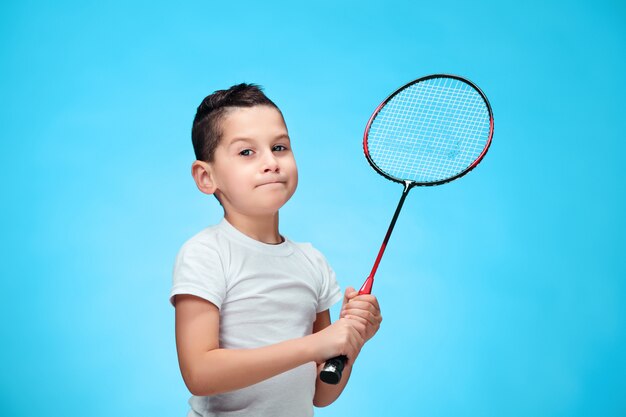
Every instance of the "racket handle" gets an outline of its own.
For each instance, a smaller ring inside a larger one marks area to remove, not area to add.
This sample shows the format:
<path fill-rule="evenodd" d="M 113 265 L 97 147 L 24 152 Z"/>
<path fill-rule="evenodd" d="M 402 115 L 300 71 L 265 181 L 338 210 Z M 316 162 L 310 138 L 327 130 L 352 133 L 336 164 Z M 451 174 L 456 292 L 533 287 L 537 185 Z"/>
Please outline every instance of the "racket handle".
<path fill-rule="evenodd" d="M 339 383 L 342 377 L 342 373 L 346 363 L 347 359 L 346 355 L 341 355 L 334 358 L 327 360 L 320 374 L 320 379 L 326 383 L 335 385 Z M 374 279 L 374 272 L 366 279 L 359 292 L 359 295 L 366 294 L 370 295 Z"/>
<path fill-rule="evenodd" d="M 347 356 L 342 355 L 328 360 L 325 364 L 320 374 L 320 378 L 324 383 L 335 385 L 339 383 L 342 377 L 342 373 L 344 369 L 347 360 Z"/>

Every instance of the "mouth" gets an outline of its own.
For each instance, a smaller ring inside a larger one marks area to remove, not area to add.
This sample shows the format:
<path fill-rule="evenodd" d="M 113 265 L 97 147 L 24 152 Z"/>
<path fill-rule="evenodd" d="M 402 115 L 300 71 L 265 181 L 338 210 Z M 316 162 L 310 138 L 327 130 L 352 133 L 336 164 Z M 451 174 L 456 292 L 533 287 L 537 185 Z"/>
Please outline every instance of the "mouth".
<path fill-rule="evenodd" d="M 281 185 L 285 183 L 284 181 L 277 180 L 275 181 L 271 181 L 259 184 L 257 187 L 269 186 L 276 185 Z"/>

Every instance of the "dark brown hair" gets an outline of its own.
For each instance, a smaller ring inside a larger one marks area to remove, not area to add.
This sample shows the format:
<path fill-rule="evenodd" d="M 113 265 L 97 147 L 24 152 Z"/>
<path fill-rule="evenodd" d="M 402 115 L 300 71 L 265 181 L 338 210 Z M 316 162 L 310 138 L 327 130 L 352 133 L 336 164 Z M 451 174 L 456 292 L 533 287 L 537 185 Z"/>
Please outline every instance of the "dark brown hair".
<path fill-rule="evenodd" d="M 193 123 L 192 130 L 192 141 L 196 159 L 207 162 L 212 162 L 215 150 L 219 143 L 222 135 L 221 122 L 230 109 L 238 107 L 251 107 L 259 105 L 265 105 L 275 107 L 280 113 L 280 109 L 262 92 L 262 88 L 258 85 L 242 83 L 242 84 L 235 85 L 226 90 L 219 90 L 206 97 L 198 107 Z"/>

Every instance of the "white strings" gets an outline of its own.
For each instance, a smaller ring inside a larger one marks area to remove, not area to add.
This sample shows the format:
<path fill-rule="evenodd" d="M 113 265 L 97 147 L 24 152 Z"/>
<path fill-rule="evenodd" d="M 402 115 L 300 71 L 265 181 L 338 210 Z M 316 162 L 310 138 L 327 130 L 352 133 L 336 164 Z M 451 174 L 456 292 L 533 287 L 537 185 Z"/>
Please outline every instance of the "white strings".
<path fill-rule="evenodd" d="M 466 169 L 481 155 L 488 141 L 490 129 L 490 117 L 488 108 L 482 96 L 471 86 L 457 79 L 440 77 L 426 80 L 414 84 L 403 90 L 386 103 L 371 124 L 367 140 L 367 146 L 371 159 L 381 170 L 398 179 L 425 183 L 441 181 L 458 175 Z"/>

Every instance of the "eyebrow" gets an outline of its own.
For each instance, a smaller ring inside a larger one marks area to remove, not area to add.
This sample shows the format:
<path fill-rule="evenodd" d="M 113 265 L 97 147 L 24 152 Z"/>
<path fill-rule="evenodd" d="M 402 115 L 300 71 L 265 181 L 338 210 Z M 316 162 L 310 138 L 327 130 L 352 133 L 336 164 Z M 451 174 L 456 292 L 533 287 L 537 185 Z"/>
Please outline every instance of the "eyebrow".
<path fill-rule="evenodd" d="M 256 142 L 256 140 L 251 138 L 245 137 L 236 137 L 227 144 L 228 147 L 232 146 L 237 143 L 240 142 L 245 142 L 252 143 Z M 285 139 L 289 141 L 290 143 L 290 138 L 288 134 L 281 134 L 277 136 L 272 140 L 278 140 Z"/>

